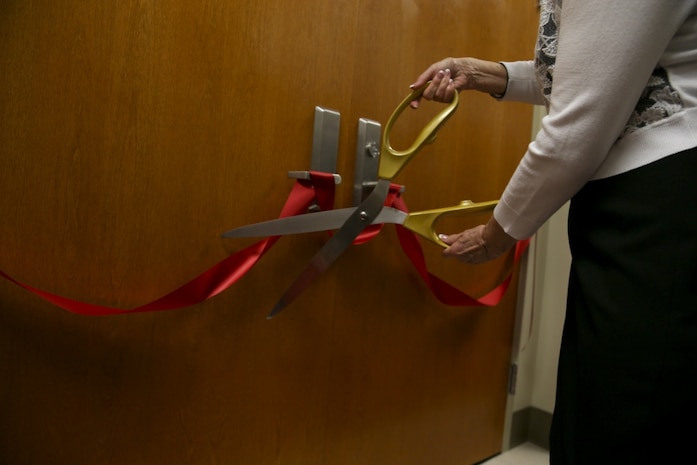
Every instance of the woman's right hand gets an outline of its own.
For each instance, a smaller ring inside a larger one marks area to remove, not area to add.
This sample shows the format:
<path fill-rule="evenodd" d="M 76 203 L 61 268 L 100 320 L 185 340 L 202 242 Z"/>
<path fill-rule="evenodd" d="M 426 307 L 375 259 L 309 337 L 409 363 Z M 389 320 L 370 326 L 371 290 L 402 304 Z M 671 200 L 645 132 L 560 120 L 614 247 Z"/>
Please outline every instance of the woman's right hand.
<path fill-rule="evenodd" d="M 410 87 L 414 89 L 419 88 L 430 80 L 431 82 L 420 97 L 411 103 L 412 108 L 418 108 L 421 98 L 446 103 L 452 102 L 455 92 L 466 90 L 475 90 L 495 94 L 505 94 L 507 83 L 507 72 L 503 64 L 467 57 L 465 58 L 447 58 L 433 64 L 424 71 Z"/>

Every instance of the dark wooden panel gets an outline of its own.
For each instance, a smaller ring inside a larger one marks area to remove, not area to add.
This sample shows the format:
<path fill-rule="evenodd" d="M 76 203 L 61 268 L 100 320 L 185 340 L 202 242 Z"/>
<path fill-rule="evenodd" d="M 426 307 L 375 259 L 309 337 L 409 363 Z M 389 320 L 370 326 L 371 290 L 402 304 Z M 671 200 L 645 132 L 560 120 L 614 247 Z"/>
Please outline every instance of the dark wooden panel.
<path fill-rule="evenodd" d="M 83 2 L 71 1 L 9 2 L 0 5 L 0 210 L 0 269 L 36 287 L 97 304 L 130 309 L 168 292 L 251 241 L 220 240 L 221 230 L 277 216 L 291 186 L 285 172 L 309 167 L 315 104 L 342 112 L 339 170 L 346 180 L 337 192 L 337 206 L 350 205 L 357 119 L 362 116 L 384 122 L 422 68 L 445 54 L 508 58 L 525 55 L 534 35 L 534 9 L 503 1 L 440 2 L 262 1 L 240 4 L 210 0 L 195 2 Z M 263 319 L 284 289 L 327 238 L 323 233 L 284 238 L 232 289 L 203 304 L 171 312 L 92 318 L 66 313 L 3 281 L 0 287 L 0 463 L 132 464 L 179 463 L 299 464 L 472 463 L 496 452 L 500 445 L 515 299 L 514 291 L 495 309 L 450 309 L 435 302 L 400 251 L 392 227 L 387 227 L 373 242 L 352 248 L 277 320 Z M 498 197 L 529 137 L 530 109 L 497 103 L 484 96 L 464 95 L 461 108 L 439 137 L 397 180 L 407 185 L 406 200 L 412 210 L 448 205 L 468 196 L 477 201 Z M 440 275 L 477 294 L 491 288 L 507 270 L 507 258 L 477 269 L 441 260 L 439 249 L 424 244 L 429 263 Z M 405 138 L 423 122 L 425 112 L 410 114 L 402 132 Z"/>

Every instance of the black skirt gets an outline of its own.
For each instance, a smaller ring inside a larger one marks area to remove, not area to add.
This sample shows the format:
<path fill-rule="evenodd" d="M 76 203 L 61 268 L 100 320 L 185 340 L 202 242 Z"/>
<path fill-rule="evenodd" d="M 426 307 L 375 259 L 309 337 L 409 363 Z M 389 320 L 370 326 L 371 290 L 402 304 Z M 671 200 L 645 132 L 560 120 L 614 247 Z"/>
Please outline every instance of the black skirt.
<path fill-rule="evenodd" d="M 550 438 L 550 461 L 551 465 L 662 464 L 692 456 L 696 453 L 692 442 L 697 436 L 697 212 L 697 149 L 691 149 L 617 176 L 590 182 L 572 199 L 569 214 L 569 239 L 572 255 L 566 315 L 559 363 L 556 402 Z"/>

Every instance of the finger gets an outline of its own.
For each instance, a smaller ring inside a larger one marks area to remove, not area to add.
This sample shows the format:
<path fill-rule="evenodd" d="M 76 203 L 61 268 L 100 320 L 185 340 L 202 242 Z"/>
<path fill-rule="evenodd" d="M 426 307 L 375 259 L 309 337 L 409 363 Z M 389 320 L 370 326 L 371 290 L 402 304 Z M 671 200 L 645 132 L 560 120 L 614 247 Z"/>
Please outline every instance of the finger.
<path fill-rule="evenodd" d="M 451 236 L 443 234 L 439 234 L 438 237 L 440 240 L 449 245 L 452 245 L 455 241 L 457 236 L 455 235 L 451 235 Z"/>
<path fill-rule="evenodd" d="M 442 240 L 449 246 L 444 249 L 442 253 L 444 257 L 451 258 L 456 258 L 463 261 L 464 256 L 472 252 L 469 247 L 461 241 L 460 235 L 456 235 L 447 236 L 446 240 Z"/>
<path fill-rule="evenodd" d="M 420 87 L 430 80 L 434 79 L 433 78 L 440 68 L 437 64 L 433 64 L 427 68 L 417 79 L 414 83 L 410 85 L 410 89 L 415 89 Z"/>
<path fill-rule="evenodd" d="M 463 263 L 478 263 L 481 261 L 474 252 L 464 252 L 460 250 L 456 250 L 456 246 L 452 245 L 443 251 L 443 256 L 446 258 L 454 258 Z"/>
<path fill-rule="evenodd" d="M 421 96 L 419 96 L 411 102 L 410 103 L 410 107 L 414 109 L 418 109 L 420 104 L 421 98 Z"/>
<path fill-rule="evenodd" d="M 443 75 L 439 76 L 439 71 L 436 70 L 433 64 L 428 70 L 423 73 L 419 77 L 414 83 L 410 85 L 410 89 L 417 89 L 424 85 L 430 80 L 431 82 L 426 89 L 422 92 L 420 96 L 413 100 L 409 105 L 414 109 L 418 109 L 423 97 L 427 100 L 432 100 L 436 87 L 436 83 L 439 83 Z"/>
<path fill-rule="evenodd" d="M 437 95 L 444 80 L 446 74 L 444 70 L 438 70 L 433 76 L 429 85 L 426 87 L 422 93 L 422 98 L 429 100 L 439 100 Z"/>
<path fill-rule="evenodd" d="M 448 242 L 449 246 L 442 252 L 445 257 L 457 258 L 460 261 L 467 263 L 472 262 L 476 257 L 478 251 L 476 246 L 470 239 L 469 235 L 465 232 L 449 236 L 448 237 Z"/>
<path fill-rule="evenodd" d="M 481 258 L 476 250 L 459 250 L 455 251 L 455 246 L 450 246 L 450 256 L 455 258 L 459 261 L 465 263 L 477 263 L 481 262 Z"/>
<path fill-rule="evenodd" d="M 450 93 L 452 82 L 450 69 L 446 69 L 438 72 L 438 80 L 434 79 L 432 84 L 436 87 L 433 99 L 438 101 L 443 102 L 447 100 Z"/>

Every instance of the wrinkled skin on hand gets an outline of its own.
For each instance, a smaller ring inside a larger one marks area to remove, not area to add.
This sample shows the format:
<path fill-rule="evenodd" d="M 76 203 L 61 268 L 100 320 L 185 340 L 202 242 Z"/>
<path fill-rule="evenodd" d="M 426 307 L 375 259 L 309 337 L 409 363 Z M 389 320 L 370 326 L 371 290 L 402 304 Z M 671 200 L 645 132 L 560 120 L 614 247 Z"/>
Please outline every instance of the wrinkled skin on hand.
<path fill-rule="evenodd" d="M 517 240 L 505 233 L 492 216 L 490 221 L 485 225 L 481 225 L 461 232 L 456 234 L 446 235 L 442 234 L 438 237 L 450 246 L 443 251 L 443 256 L 449 258 L 455 258 L 465 263 L 476 264 L 492 260 L 500 256 L 506 252 L 516 244 Z"/>

